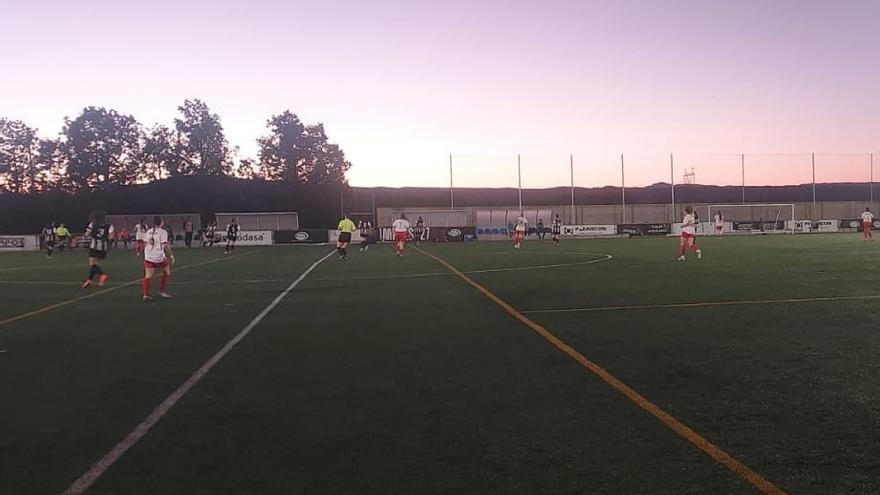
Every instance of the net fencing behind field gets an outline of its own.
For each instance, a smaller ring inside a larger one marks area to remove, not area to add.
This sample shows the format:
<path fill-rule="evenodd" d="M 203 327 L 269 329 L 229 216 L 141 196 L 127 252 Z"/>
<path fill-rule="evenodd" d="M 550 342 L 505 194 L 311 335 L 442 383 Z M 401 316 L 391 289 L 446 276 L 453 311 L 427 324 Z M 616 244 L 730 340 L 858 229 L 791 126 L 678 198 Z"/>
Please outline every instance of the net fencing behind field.
<path fill-rule="evenodd" d="M 568 205 L 568 219 L 577 215 L 577 205 L 600 205 L 614 208 L 617 221 L 625 224 L 634 219 L 638 204 L 671 205 L 666 215 L 651 221 L 676 221 L 684 204 L 737 203 L 814 203 L 807 213 L 815 218 L 822 210 L 821 202 L 871 202 L 880 200 L 880 187 L 876 185 L 874 153 L 772 153 L 758 154 L 688 152 L 635 154 L 598 151 L 571 154 L 557 153 L 452 153 L 444 160 L 431 160 L 431 166 L 437 174 L 444 175 L 449 190 L 444 199 L 437 195 L 431 205 L 445 204 L 450 209 L 466 207 L 500 207 L 533 211 L 537 206 Z M 411 167 L 400 177 L 416 184 L 424 169 Z"/>

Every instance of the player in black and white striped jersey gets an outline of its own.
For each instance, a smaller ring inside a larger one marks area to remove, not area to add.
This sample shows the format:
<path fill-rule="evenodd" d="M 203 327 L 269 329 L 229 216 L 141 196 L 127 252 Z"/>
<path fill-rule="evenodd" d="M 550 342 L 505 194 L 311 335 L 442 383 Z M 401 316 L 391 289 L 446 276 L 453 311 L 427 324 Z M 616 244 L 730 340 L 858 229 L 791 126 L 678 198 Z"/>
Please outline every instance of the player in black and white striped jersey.
<path fill-rule="evenodd" d="M 227 239 L 226 248 L 224 254 L 228 255 L 232 253 L 239 236 L 241 229 L 235 218 L 232 218 L 230 224 L 227 225 L 226 229 L 227 235 Z"/>
<path fill-rule="evenodd" d="M 82 287 L 86 288 L 91 285 L 97 276 L 99 286 L 104 286 L 109 276 L 104 272 L 99 263 L 106 258 L 107 252 L 109 248 L 109 244 L 113 234 L 113 226 L 106 222 L 106 214 L 102 211 L 95 211 L 91 216 L 91 220 L 86 229 L 85 235 L 89 240 L 89 271 L 88 278 L 83 282 Z"/>
<path fill-rule="evenodd" d="M 46 224 L 42 232 L 43 239 L 46 252 L 46 257 L 51 260 L 54 251 L 57 240 L 57 237 L 54 224 Z"/>
<path fill-rule="evenodd" d="M 551 229 L 552 240 L 555 245 L 559 245 L 560 241 L 561 229 L 562 223 L 558 212 L 552 220 L 552 231 Z"/>

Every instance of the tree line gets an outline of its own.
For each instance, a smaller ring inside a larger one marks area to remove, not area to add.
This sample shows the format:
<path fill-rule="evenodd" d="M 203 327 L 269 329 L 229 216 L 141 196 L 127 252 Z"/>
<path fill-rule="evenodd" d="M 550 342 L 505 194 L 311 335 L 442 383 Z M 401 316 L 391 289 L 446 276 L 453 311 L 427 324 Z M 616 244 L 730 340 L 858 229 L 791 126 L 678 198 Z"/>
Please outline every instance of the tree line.
<path fill-rule="evenodd" d="M 162 179 L 191 176 L 228 177 L 320 185 L 346 184 L 345 174 L 351 165 L 339 145 L 330 142 L 322 124 L 306 125 L 289 109 L 267 120 L 267 134 L 258 139 L 258 157 L 236 160 L 237 150 L 229 147 L 220 118 L 200 99 L 192 99 L 178 107 L 179 114 L 171 126 L 160 124 L 147 128 L 131 116 L 104 107 L 88 106 L 74 119 L 66 118 L 60 135 L 47 138 L 38 136 L 38 131 L 22 121 L 0 117 L 0 192 L 27 194 L 52 191 L 79 192 L 104 190 L 111 187 L 146 183 Z"/>

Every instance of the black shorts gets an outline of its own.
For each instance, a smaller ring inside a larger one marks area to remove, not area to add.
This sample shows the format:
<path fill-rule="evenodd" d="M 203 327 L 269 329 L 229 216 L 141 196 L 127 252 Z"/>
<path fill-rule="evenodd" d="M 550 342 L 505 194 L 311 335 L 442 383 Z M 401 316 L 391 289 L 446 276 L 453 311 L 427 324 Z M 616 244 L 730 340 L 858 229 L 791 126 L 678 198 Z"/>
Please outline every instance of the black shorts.
<path fill-rule="evenodd" d="M 237 240 L 237 236 L 227 236 L 227 240 L 230 242 L 236 242 Z"/>
<path fill-rule="evenodd" d="M 47 248 L 54 248 L 55 246 L 55 241 L 54 241 L 48 240 L 50 241 L 46 241 L 45 244 Z"/>
<path fill-rule="evenodd" d="M 107 250 L 102 250 L 90 249 L 89 252 L 89 258 L 94 258 L 99 259 L 101 260 L 106 259 L 107 254 Z"/>
<path fill-rule="evenodd" d="M 340 232 L 338 240 L 338 242 L 343 243 L 350 243 L 352 238 L 352 234 L 349 232 Z"/>
<path fill-rule="evenodd" d="M 553 228 L 552 230 L 552 234 L 555 235 L 560 235 L 561 233 L 559 228 Z"/>

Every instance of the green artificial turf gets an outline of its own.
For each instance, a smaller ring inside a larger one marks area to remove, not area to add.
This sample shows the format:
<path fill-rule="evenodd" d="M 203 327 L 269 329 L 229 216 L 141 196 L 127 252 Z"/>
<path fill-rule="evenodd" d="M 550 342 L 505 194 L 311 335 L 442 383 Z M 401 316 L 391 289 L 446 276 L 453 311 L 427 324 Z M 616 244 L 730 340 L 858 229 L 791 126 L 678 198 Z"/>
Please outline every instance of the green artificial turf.
<path fill-rule="evenodd" d="M 410 249 L 401 260 L 385 245 L 323 262 L 149 432 L 99 479 L 89 493 L 142 494 L 304 493 L 353 494 L 610 493 L 614 494 L 761 493 L 697 449 L 429 257 Z M 530 239 L 519 252 L 507 243 L 422 244 L 423 249 L 444 259 L 690 427 L 790 494 L 880 493 L 880 300 L 857 297 L 880 295 L 880 245 L 842 234 L 701 239 L 705 259 L 676 262 L 677 238 L 565 241 L 559 246 Z M 0 489 L 0 493 L 60 493 L 110 449 L 331 247 L 240 248 L 236 257 L 224 257 L 220 249 L 178 251 L 171 300 L 142 304 L 137 282 L 142 265 L 129 251 L 112 252 L 104 267 L 112 279 L 107 292 L 0 326 Z M 101 290 L 78 288 L 87 269 L 83 253 L 63 253 L 50 260 L 35 253 L 0 254 L 0 321 Z"/>

